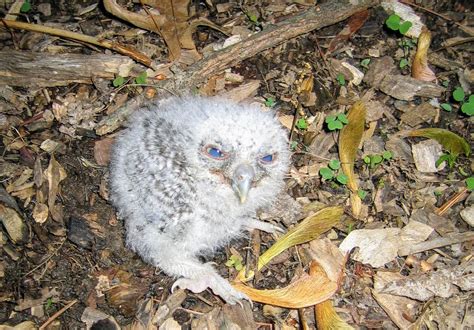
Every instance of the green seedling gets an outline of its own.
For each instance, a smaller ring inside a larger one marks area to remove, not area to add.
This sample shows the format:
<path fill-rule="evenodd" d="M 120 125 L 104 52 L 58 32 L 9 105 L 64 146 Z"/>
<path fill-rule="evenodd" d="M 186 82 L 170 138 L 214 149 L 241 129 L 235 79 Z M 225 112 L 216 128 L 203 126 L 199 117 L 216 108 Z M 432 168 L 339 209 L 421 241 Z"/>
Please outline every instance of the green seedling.
<path fill-rule="evenodd" d="M 337 160 L 331 160 L 328 165 L 328 167 L 324 167 L 320 169 L 319 173 L 324 180 L 329 181 L 334 181 L 342 185 L 346 185 L 348 181 L 348 177 L 341 171 L 340 170 L 340 162 Z"/>
<path fill-rule="evenodd" d="M 470 191 L 474 191 L 474 176 L 472 177 L 470 177 L 465 180 L 466 186 L 466 188 Z"/>
<path fill-rule="evenodd" d="M 363 158 L 364 163 L 368 165 L 370 169 L 373 169 L 383 162 L 383 161 L 387 161 L 393 158 L 393 153 L 389 151 L 385 151 L 381 154 L 367 155 Z"/>
<path fill-rule="evenodd" d="M 457 87 L 452 93 L 452 99 L 456 102 L 460 103 L 461 107 L 460 105 L 461 112 L 469 116 L 470 116 L 474 115 L 474 94 L 469 95 L 467 98 L 464 91 L 461 87 Z M 450 103 L 441 103 L 440 106 L 444 111 L 451 112 L 453 107 Z"/>
<path fill-rule="evenodd" d="M 363 200 L 365 199 L 368 193 L 367 191 L 360 189 L 358 189 L 357 193 L 360 199 Z"/>
<path fill-rule="evenodd" d="M 453 169 L 456 161 L 457 159 L 457 157 L 450 153 L 443 153 L 436 162 L 435 165 L 438 168 L 442 163 L 446 163 L 446 165 L 450 168 L 448 169 Z"/>
<path fill-rule="evenodd" d="M 403 23 L 400 17 L 401 16 L 395 15 L 397 14 L 393 14 L 389 16 L 385 22 L 386 26 L 390 29 L 394 31 L 399 31 L 402 35 L 406 35 L 406 34 L 409 30 L 413 24 L 409 21 L 403 21 Z"/>
<path fill-rule="evenodd" d="M 400 69 L 402 69 L 406 68 L 409 64 L 409 63 L 408 59 L 404 58 L 403 57 L 400 61 L 399 65 Z"/>
<path fill-rule="evenodd" d="M 346 85 L 346 81 L 344 75 L 341 73 L 339 73 L 336 78 L 337 81 L 340 86 L 344 86 Z"/>
<path fill-rule="evenodd" d="M 275 106 L 276 104 L 276 102 L 274 98 L 270 97 L 265 100 L 265 106 L 271 108 Z"/>
<path fill-rule="evenodd" d="M 327 124 L 327 128 L 331 131 L 339 130 L 343 128 L 343 126 L 348 124 L 349 122 L 346 115 L 343 113 L 339 113 L 341 114 L 334 115 L 330 115 L 326 117 L 325 122 Z"/>
<path fill-rule="evenodd" d="M 241 256 L 235 255 L 231 255 L 229 259 L 225 264 L 226 266 L 230 268 L 232 267 L 236 270 L 239 271 L 243 269 L 242 258 Z"/>
<path fill-rule="evenodd" d="M 136 84 L 138 84 L 142 85 L 147 83 L 147 74 L 144 70 L 144 72 L 140 73 L 134 80 Z"/>
<path fill-rule="evenodd" d="M 31 9 L 31 4 L 30 0 L 25 0 L 20 9 L 20 12 L 23 13 L 28 13 Z"/>
<path fill-rule="evenodd" d="M 308 127 L 308 123 L 306 119 L 305 118 L 302 118 L 298 119 L 296 123 L 296 127 L 301 130 L 306 130 Z"/>
<path fill-rule="evenodd" d="M 114 87 L 118 87 L 122 86 L 125 82 L 125 78 L 121 76 L 117 76 L 113 81 L 112 83 Z"/>
<path fill-rule="evenodd" d="M 368 67 L 370 63 L 371 59 L 370 61 L 370 58 L 365 58 L 367 59 L 363 59 L 360 63 L 361 67 L 366 68 L 364 69 L 368 69 Z"/>

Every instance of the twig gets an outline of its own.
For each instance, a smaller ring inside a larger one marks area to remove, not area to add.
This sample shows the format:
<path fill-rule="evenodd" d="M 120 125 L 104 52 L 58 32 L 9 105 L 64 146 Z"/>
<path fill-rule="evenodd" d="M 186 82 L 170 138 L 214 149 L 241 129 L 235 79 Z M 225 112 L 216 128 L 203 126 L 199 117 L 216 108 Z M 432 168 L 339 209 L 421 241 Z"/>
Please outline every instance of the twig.
<path fill-rule="evenodd" d="M 43 330 L 51 323 L 57 318 L 61 315 L 68 309 L 78 302 L 78 300 L 73 300 L 54 314 L 44 323 L 39 327 L 39 330 Z"/>
<path fill-rule="evenodd" d="M 14 21 L 11 20 L 1 19 L 1 23 L 8 28 L 28 30 L 29 31 L 43 33 L 84 42 L 90 44 L 110 49 L 127 56 L 151 68 L 151 59 L 145 55 L 131 48 L 121 45 L 117 43 L 103 40 L 90 36 L 65 30 L 50 27 L 41 25 Z"/>
<path fill-rule="evenodd" d="M 461 191 L 457 193 L 434 212 L 440 216 L 444 215 L 452 206 L 466 198 L 468 194 L 467 188 L 464 187 Z"/>

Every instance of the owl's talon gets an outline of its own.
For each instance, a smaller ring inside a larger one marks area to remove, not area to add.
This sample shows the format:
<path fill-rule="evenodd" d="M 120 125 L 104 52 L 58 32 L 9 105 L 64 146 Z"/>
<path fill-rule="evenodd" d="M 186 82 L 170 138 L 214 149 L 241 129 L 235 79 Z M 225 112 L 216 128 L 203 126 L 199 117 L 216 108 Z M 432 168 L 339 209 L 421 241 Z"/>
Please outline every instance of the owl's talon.
<path fill-rule="evenodd" d="M 194 293 L 199 293 L 209 288 L 211 289 L 213 293 L 219 296 L 227 303 L 233 305 L 237 303 L 243 307 L 241 300 L 245 299 L 251 302 L 250 298 L 246 295 L 238 291 L 231 286 L 229 282 L 217 274 L 215 273 L 210 273 L 208 274 L 204 274 L 199 277 L 193 278 L 181 278 L 175 281 L 171 288 L 172 293 L 178 286 L 181 289 L 187 289 Z"/>

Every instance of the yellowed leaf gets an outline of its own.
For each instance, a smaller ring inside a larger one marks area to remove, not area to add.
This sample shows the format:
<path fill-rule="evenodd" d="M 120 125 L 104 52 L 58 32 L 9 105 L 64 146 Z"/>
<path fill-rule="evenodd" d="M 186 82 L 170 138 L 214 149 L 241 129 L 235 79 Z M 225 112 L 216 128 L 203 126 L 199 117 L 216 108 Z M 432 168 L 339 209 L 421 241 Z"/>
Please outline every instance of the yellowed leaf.
<path fill-rule="evenodd" d="M 366 109 L 364 103 L 358 100 L 349 111 L 347 117 L 349 122 L 341 131 L 339 137 L 339 156 L 341 163 L 341 167 L 343 171 L 348 177 L 348 182 L 347 186 L 354 192 L 357 192 L 358 188 L 357 181 L 354 174 L 354 163 L 358 148 L 363 135 L 365 124 Z"/>
<path fill-rule="evenodd" d="M 246 294 L 251 300 L 259 302 L 289 308 L 302 308 L 314 305 L 330 298 L 336 291 L 338 287 L 336 282 L 330 281 L 323 270 L 314 261 L 310 267 L 310 275 L 305 274 L 295 281 L 284 288 L 271 290 L 259 290 L 248 286 L 239 282 L 231 283 L 236 289 Z"/>
<path fill-rule="evenodd" d="M 258 261 L 257 268 L 259 270 L 267 264 L 271 260 L 285 250 L 293 246 L 311 241 L 330 229 L 338 223 L 343 213 L 343 209 L 340 207 L 327 207 L 306 218 L 302 222 L 282 236 L 279 240 L 260 256 Z M 245 270 L 243 269 L 235 279 L 240 282 L 245 282 L 251 279 L 254 275 L 250 272 L 249 277 L 245 278 Z"/>
<path fill-rule="evenodd" d="M 431 41 L 431 34 L 429 30 L 424 26 L 420 35 L 418 39 L 418 45 L 416 53 L 413 60 L 412 69 L 411 73 L 412 77 L 419 80 L 431 82 L 437 79 L 434 73 L 428 65 L 428 61 L 427 56 Z"/>
<path fill-rule="evenodd" d="M 332 302 L 329 300 L 327 300 L 321 303 L 320 303 L 315 306 L 315 314 L 317 326 L 318 329 L 328 330 L 329 329 L 343 329 L 341 330 L 350 329 L 355 329 L 352 327 L 343 320 L 340 317 L 335 311 Z"/>
<path fill-rule="evenodd" d="M 354 171 L 354 163 L 358 148 L 364 132 L 366 112 L 365 104 L 361 101 L 357 101 L 349 111 L 347 117 L 349 122 L 341 131 L 339 137 L 339 156 L 341 163 L 341 168 L 348 178 L 347 186 L 351 191 L 351 205 L 353 214 L 358 217 L 361 211 L 362 204 L 360 199 L 357 194 L 358 186 Z"/>

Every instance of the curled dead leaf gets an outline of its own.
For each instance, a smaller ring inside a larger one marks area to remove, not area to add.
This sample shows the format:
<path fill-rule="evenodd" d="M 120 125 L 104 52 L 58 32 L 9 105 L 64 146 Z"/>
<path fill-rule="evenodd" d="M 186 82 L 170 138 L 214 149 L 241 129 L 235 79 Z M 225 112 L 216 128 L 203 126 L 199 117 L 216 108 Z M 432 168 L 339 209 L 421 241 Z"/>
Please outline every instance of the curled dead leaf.
<path fill-rule="evenodd" d="M 323 270 L 314 261 L 310 267 L 310 275 L 305 274 L 295 281 L 284 288 L 271 290 L 259 290 L 248 286 L 240 282 L 234 282 L 232 285 L 238 290 L 246 294 L 251 300 L 259 302 L 289 308 L 302 308 L 314 305 L 330 298 L 336 291 L 338 287 L 336 282 L 329 280 Z"/>
<path fill-rule="evenodd" d="M 33 209 L 33 217 L 36 222 L 42 224 L 40 223 L 44 223 L 47 220 L 48 216 L 49 210 L 47 205 L 42 203 L 36 203 L 35 207 Z"/>
<path fill-rule="evenodd" d="M 316 321 L 318 329 L 340 329 L 344 330 L 349 329 L 354 329 L 342 319 L 340 317 L 335 311 L 332 303 L 329 299 L 325 301 L 320 303 L 315 306 L 315 313 Z"/>
<path fill-rule="evenodd" d="M 431 34 L 429 30 L 424 26 L 418 40 L 418 45 L 416 53 L 413 60 L 412 69 L 411 73 L 412 77 L 419 80 L 431 82 L 436 80 L 436 77 L 433 71 L 429 68 L 427 56 L 431 41 Z"/>

